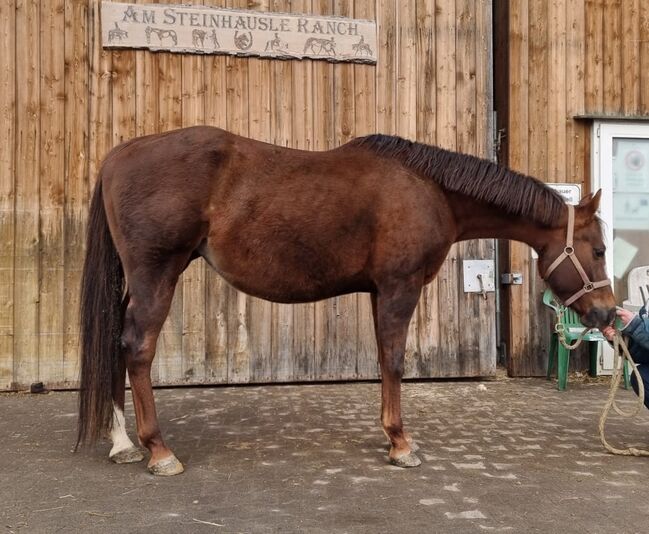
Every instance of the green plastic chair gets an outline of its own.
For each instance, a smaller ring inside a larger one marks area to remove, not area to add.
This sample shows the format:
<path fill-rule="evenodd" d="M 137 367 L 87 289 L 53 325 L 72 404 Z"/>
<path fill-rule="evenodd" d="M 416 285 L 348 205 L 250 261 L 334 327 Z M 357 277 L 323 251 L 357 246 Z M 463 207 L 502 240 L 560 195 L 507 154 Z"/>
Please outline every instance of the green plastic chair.
<path fill-rule="evenodd" d="M 566 342 L 571 344 L 578 338 L 586 327 L 581 323 L 577 313 L 561 304 L 550 289 L 546 289 L 543 295 L 543 303 L 554 311 L 556 324 L 559 313 L 563 311 L 562 322 L 564 329 Z M 557 363 L 557 388 L 562 391 L 567 388 L 567 383 L 570 351 L 560 343 L 553 324 L 548 358 L 547 379 L 551 379 L 553 368 Z M 608 342 L 601 332 L 595 329 L 586 334 L 583 339 L 589 345 L 590 365 L 589 374 L 593 377 L 597 376 L 597 360 L 599 343 Z M 624 362 L 624 387 L 628 390 L 629 384 L 628 363 Z"/>

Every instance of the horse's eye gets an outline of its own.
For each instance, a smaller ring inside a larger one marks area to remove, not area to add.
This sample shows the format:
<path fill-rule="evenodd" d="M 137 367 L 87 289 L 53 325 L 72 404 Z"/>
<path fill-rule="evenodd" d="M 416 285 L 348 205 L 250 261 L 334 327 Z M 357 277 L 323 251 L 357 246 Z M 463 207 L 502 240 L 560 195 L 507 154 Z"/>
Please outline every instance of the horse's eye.
<path fill-rule="evenodd" d="M 594 256 L 597 258 L 604 258 L 605 254 L 605 249 L 594 249 Z"/>

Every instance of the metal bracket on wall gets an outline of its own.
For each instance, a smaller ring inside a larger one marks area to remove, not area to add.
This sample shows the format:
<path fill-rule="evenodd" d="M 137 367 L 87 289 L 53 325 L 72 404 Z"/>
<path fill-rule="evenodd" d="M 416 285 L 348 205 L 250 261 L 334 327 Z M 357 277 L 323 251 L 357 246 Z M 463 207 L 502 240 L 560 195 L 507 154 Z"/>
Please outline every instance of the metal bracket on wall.
<path fill-rule="evenodd" d="M 522 273 L 502 273 L 500 279 L 501 285 L 523 285 L 523 277 Z"/>
<path fill-rule="evenodd" d="M 488 292 L 495 292 L 495 264 L 494 260 L 463 260 L 463 270 L 464 292 L 469 293 L 480 293 L 486 300 Z"/>

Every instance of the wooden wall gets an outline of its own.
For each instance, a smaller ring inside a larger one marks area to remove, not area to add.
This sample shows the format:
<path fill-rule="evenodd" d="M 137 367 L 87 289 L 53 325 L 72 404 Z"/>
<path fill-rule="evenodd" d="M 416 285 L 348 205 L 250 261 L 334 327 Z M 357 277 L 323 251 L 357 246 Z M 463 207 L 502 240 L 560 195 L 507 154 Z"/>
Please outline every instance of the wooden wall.
<path fill-rule="evenodd" d="M 510 2 L 497 2 L 509 6 L 509 60 L 507 140 L 509 166 L 547 181 L 580 183 L 585 193 L 590 191 L 590 122 L 574 118 L 585 115 L 604 115 L 619 117 L 649 116 L 649 2 L 642 0 L 517 0 Z M 537 265 L 526 245 L 511 244 L 511 270 L 524 273 L 524 285 L 511 287 L 509 371 L 512 375 L 544 375 L 547 359 L 547 340 L 551 325 L 550 316 L 540 303 L 544 284 L 537 274 Z"/>
<path fill-rule="evenodd" d="M 88 201 L 101 159 L 112 146 L 135 136 L 198 124 L 216 125 L 257 139 L 305 149 L 328 149 L 359 135 L 375 132 L 391 133 L 479 155 L 490 156 L 491 3 L 486 0 L 381 0 L 373 1 L 313 0 L 193 0 L 198 3 L 250 9 L 351 16 L 379 21 L 379 61 L 377 66 L 143 52 L 101 49 L 97 0 L 2 0 L 0 10 L 0 389 L 18 389 L 40 379 L 50 387 L 73 387 L 77 382 L 78 296 Z M 368 295 L 351 295 L 313 304 L 282 306 L 251 298 L 233 290 L 200 260 L 191 264 L 177 288 L 171 311 L 160 338 L 153 374 L 156 384 L 217 383 L 375 378 L 378 372 Z M 407 376 L 463 376 L 492 374 L 495 369 L 494 300 L 461 293 L 461 258 L 494 258 L 492 241 L 466 243 L 454 248 L 437 281 L 426 288 L 411 326 L 407 357 Z"/>

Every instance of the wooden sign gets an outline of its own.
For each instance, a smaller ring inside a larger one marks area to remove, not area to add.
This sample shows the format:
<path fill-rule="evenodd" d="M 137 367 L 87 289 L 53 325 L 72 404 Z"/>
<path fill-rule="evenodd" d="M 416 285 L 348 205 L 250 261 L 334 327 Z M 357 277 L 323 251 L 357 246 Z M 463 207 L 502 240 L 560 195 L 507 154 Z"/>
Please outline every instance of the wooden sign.
<path fill-rule="evenodd" d="M 376 22 L 338 17 L 328 17 L 240 10 L 203 6 L 117 3 L 104 1 L 101 8 L 102 44 L 108 48 L 142 48 L 182 53 L 247 55 L 286 59 L 300 59 L 304 58 L 371 63 L 377 63 Z"/>

